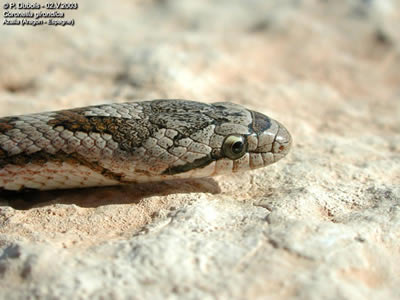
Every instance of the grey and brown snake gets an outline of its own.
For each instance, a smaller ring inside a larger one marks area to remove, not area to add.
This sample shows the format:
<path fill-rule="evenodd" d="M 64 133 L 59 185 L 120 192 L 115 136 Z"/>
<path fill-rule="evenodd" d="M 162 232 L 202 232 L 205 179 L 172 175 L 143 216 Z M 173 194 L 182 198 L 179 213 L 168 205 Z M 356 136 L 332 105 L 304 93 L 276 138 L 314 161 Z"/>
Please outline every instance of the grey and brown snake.
<path fill-rule="evenodd" d="M 288 131 L 278 122 L 262 114 L 231 103 L 219 103 L 207 104 L 193 101 L 172 99 L 99 105 L 58 111 L 0 118 L 0 188 L 6 190 L 16 190 L 31 189 L 44 190 L 114 185 L 135 182 L 148 182 L 182 178 L 197 178 L 239 172 L 265 166 L 275 162 L 287 154 L 291 145 L 291 137 Z"/>

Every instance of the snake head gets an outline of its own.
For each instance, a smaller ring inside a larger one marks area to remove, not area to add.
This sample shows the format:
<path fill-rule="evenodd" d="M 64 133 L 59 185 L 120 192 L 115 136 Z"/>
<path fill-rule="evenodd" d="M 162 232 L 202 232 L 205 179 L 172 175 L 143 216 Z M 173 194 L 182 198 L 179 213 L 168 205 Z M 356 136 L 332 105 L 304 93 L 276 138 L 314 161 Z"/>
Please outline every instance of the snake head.
<path fill-rule="evenodd" d="M 285 156 L 289 152 L 292 142 L 291 136 L 287 129 L 280 123 L 259 112 L 248 110 L 238 105 L 234 105 L 225 103 L 226 106 L 233 108 L 241 109 L 244 114 L 248 115 L 247 120 L 243 120 L 231 126 L 230 133 L 225 132 L 226 136 L 223 143 L 216 162 L 216 166 L 215 170 L 216 174 L 224 174 L 260 168 L 276 162 Z"/>
<path fill-rule="evenodd" d="M 216 103 L 209 105 L 204 104 L 203 109 L 198 113 L 204 118 L 208 119 L 208 124 L 197 124 L 201 130 L 195 131 L 188 137 L 193 141 L 191 149 L 198 156 L 195 145 L 199 145 L 199 149 L 206 147 L 209 149 L 208 153 L 203 151 L 203 155 L 191 161 L 185 163 L 179 162 L 164 171 L 164 175 L 172 175 L 179 178 L 198 177 L 204 177 L 216 175 L 234 173 L 259 168 L 273 163 L 284 157 L 290 150 L 292 139 L 288 131 L 283 125 L 261 113 L 246 109 L 242 106 L 231 103 Z M 199 120 L 198 116 L 192 119 Z"/>
<path fill-rule="evenodd" d="M 256 168 L 255 164 L 257 160 L 259 160 L 258 156 L 261 155 L 263 163 L 260 167 L 268 165 L 277 161 L 287 155 L 291 147 L 292 141 L 291 135 L 285 127 L 280 123 L 260 113 L 252 111 L 253 119 L 253 129 L 254 133 L 248 137 L 250 160 L 250 166 L 254 166 L 251 168 Z M 258 124 L 267 124 L 263 127 Z"/>

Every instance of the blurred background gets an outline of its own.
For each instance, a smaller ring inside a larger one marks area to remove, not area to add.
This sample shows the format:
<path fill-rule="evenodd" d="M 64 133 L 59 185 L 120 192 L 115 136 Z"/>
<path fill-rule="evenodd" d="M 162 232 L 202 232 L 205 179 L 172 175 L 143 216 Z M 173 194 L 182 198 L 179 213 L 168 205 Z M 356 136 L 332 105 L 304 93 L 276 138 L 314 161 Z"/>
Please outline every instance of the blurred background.
<path fill-rule="evenodd" d="M 169 0 L 104 1 L 80 1 L 78 10 L 63 10 L 66 20 L 75 19 L 75 26 L 1 26 L 2 46 L 0 52 L 0 99 L 3 104 L 0 113 L 23 113 L 105 102 L 112 99 L 135 100 L 157 98 L 183 98 L 210 101 L 228 100 L 256 106 L 261 104 L 272 110 L 296 111 L 311 108 L 321 115 L 328 97 L 341 106 L 340 101 L 353 102 L 354 113 L 369 113 L 368 108 L 359 108 L 359 102 L 367 98 L 380 107 L 379 101 L 399 100 L 400 2 L 395 0 L 311 0 L 187 1 Z"/>

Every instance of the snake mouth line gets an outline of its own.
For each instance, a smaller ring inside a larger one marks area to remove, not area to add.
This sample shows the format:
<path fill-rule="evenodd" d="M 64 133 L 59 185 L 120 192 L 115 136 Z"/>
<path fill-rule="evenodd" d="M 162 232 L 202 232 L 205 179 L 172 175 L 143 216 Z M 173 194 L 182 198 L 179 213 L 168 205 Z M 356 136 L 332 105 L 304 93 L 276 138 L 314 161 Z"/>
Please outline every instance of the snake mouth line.
<path fill-rule="evenodd" d="M 195 160 L 191 163 L 188 163 L 183 165 L 175 166 L 168 168 L 164 171 L 163 171 L 162 175 L 174 175 L 186 172 L 196 168 L 201 168 L 205 167 L 211 163 L 212 162 L 216 160 L 216 158 L 212 158 L 210 154 L 206 156 Z"/>

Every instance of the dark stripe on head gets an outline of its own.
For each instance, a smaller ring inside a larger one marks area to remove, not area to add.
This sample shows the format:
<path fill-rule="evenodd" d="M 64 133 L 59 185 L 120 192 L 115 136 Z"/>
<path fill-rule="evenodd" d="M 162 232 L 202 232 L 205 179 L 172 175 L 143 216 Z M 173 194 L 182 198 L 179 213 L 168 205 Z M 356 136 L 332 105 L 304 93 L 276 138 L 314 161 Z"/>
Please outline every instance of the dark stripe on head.
<path fill-rule="evenodd" d="M 249 111 L 252 113 L 253 121 L 251 126 L 252 126 L 253 131 L 257 134 L 261 133 L 271 127 L 271 122 L 270 118 L 260 113 L 253 111 Z"/>
<path fill-rule="evenodd" d="M 162 175 L 173 175 L 186 172 L 197 168 L 202 168 L 208 165 L 213 161 L 215 160 L 209 155 L 205 156 L 205 157 L 194 160 L 192 163 L 188 163 L 183 165 L 175 166 L 168 168 L 164 171 L 163 171 Z"/>

